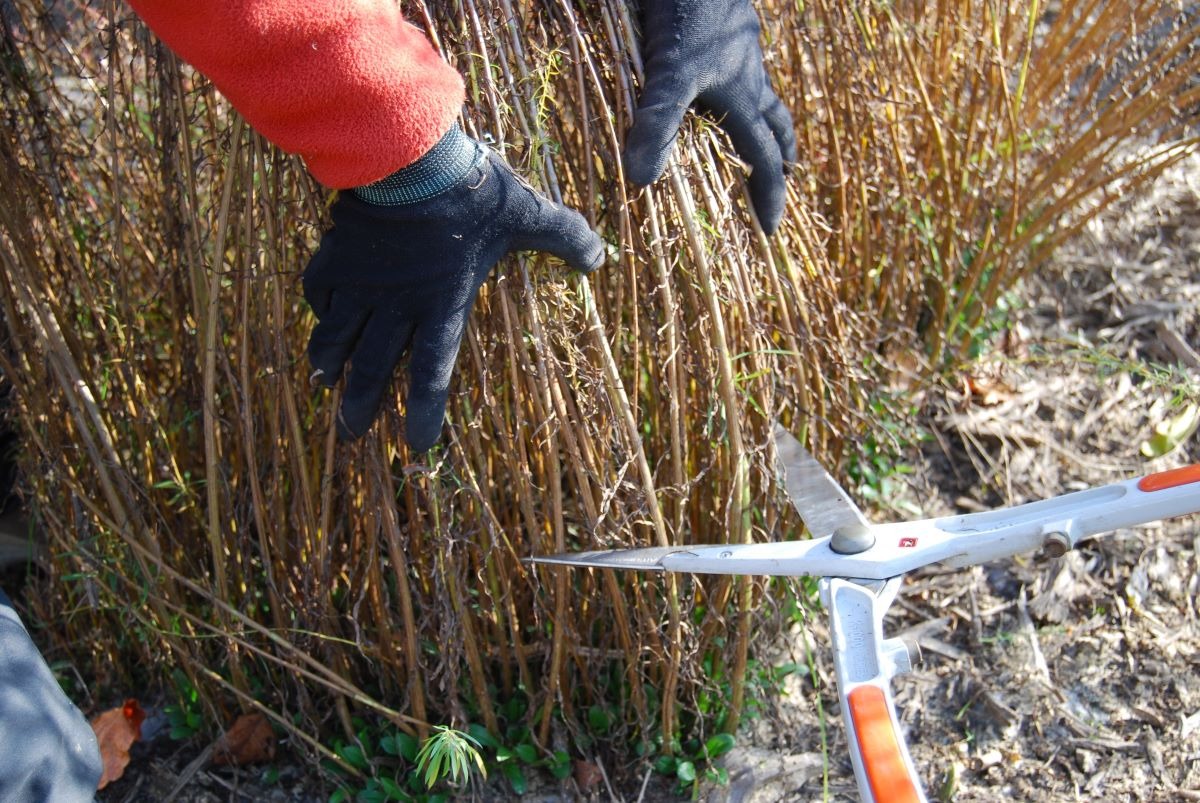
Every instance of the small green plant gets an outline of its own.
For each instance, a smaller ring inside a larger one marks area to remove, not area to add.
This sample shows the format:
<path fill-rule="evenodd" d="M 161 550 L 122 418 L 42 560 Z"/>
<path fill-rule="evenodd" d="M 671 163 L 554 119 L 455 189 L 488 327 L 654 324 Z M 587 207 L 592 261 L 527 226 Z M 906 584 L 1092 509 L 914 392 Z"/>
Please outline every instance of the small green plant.
<path fill-rule="evenodd" d="M 507 780 L 516 794 L 524 794 L 528 789 L 527 770 L 542 768 L 548 770 L 557 780 L 564 780 L 571 772 L 571 760 L 566 752 L 559 750 L 546 757 L 534 743 L 532 735 L 528 728 L 520 724 L 510 725 L 505 731 L 505 742 L 496 739 L 482 725 L 474 724 L 469 727 L 470 734 L 478 745 L 494 752 L 495 765 Z"/>
<path fill-rule="evenodd" d="M 1171 409 L 1181 409 L 1189 403 L 1200 402 L 1200 383 L 1183 367 L 1130 358 L 1113 344 L 1082 344 L 1076 341 L 1063 341 L 1059 343 L 1031 347 L 1029 356 L 1024 360 L 1031 364 L 1070 365 L 1085 365 L 1090 367 L 1098 377 L 1105 378 L 1127 373 L 1143 388 L 1152 388 L 1159 391 L 1168 399 L 1167 406 Z"/>
<path fill-rule="evenodd" d="M 355 719 L 356 737 L 350 741 L 338 739 L 332 745 L 333 752 L 342 763 L 326 762 L 324 768 L 341 781 L 330 799 L 330 803 L 385 803 L 390 800 L 405 803 L 446 803 L 451 797 L 443 791 L 431 791 L 420 776 L 418 760 L 421 745 L 416 737 L 387 725 L 374 727 Z M 356 778 L 345 770 L 345 765 L 360 773 Z"/>
<path fill-rule="evenodd" d="M 1151 407 L 1149 415 L 1154 424 L 1152 434 L 1141 445 L 1141 451 L 1144 456 L 1153 459 L 1163 456 L 1180 447 L 1195 433 L 1200 425 L 1200 405 L 1193 403 L 1188 404 L 1180 411 L 1170 411 L 1165 399 L 1159 399 Z"/>
<path fill-rule="evenodd" d="M 982 644 L 993 645 L 998 645 L 1004 647 L 1010 646 L 1018 635 L 1010 631 L 998 630 L 994 635 L 988 636 L 981 636 L 980 640 Z"/>
<path fill-rule="evenodd" d="M 186 740 L 199 732 L 203 724 L 203 717 L 199 691 L 183 671 L 175 668 L 172 673 L 172 679 L 176 689 L 178 702 L 169 704 L 163 708 L 170 727 L 169 734 L 173 740 Z"/>
<path fill-rule="evenodd" d="M 546 755 L 534 742 L 532 734 L 522 721 L 527 706 L 524 698 L 513 698 L 498 708 L 508 724 L 499 738 L 475 721 L 460 730 L 445 726 L 436 726 L 431 736 L 422 743 L 413 736 L 388 725 L 372 726 L 355 719 L 356 734 L 353 740 L 335 740 L 331 749 L 341 762 L 325 762 L 324 767 L 340 781 L 329 803 L 385 803 L 390 800 L 408 803 L 444 803 L 453 798 L 453 787 L 462 786 L 476 771 L 486 779 L 490 771 L 499 770 L 518 796 L 529 790 L 527 772 L 538 769 L 547 771 L 561 781 L 572 773 L 571 757 L 562 750 Z M 347 766 L 357 772 L 357 777 L 346 770 Z"/>
<path fill-rule="evenodd" d="M 692 741 L 685 742 L 681 751 L 676 755 L 664 755 L 659 757 L 654 764 L 654 770 L 659 773 L 676 779 L 678 791 L 682 794 L 689 793 L 694 797 L 698 789 L 699 782 L 703 779 L 724 785 L 728 783 L 728 773 L 725 768 L 713 766 L 712 762 L 732 749 L 737 742 L 732 734 L 722 733 L 714 736 L 701 743 Z"/>
<path fill-rule="evenodd" d="M 912 501 L 902 498 L 899 478 L 913 472 L 912 466 L 905 462 L 905 457 L 921 443 L 929 439 L 929 434 L 914 423 L 916 409 L 899 395 L 882 392 L 870 401 L 871 429 L 863 435 L 858 451 L 850 454 L 847 470 L 858 499 L 877 506 L 916 516 L 922 515 L 922 511 Z"/>
<path fill-rule="evenodd" d="M 483 758 L 479 751 L 480 743 L 470 735 L 447 726 L 434 726 L 434 732 L 421 747 L 416 757 L 417 772 L 423 774 L 426 787 L 431 789 L 439 780 L 447 779 L 453 784 L 460 784 L 468 780 L 474 766 L 485 778 L 487 773 Z"/>

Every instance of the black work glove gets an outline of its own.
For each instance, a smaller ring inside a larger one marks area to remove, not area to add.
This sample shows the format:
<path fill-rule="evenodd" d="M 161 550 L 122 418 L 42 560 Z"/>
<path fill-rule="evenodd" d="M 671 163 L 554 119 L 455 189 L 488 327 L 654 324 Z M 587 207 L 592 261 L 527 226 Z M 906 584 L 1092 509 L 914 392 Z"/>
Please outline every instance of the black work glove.
<path fill-rule="evenodd" d="M 580 214 L 545 199 L 520 180 L 498 156 L 454 129 L 429 153 L 413 165 L 378 183 L 341 194 L 331 210 L 334 226 L 325 236 L 303 275 L 304 293 L 319 320 L 307 347 L 315 379 L 328 386 L 347 374 L 337 429 L 343 440 L 361 437 L 374 421 L 400 358 L 409 351 L 409 385 L 405 429 L 408 442 L 415 451 L 425 451 L 439 438 L 455 360 L 476 293 L 496 263 L 510 251 L 533 250 L 552 252 L 580 271 L 592 271 L 603 262 L 603 243 Z"/>
<path fill-rule="evenodd" d="M 764 232 L 773 233 L 782 217 L 785 201 L 784 175 L 787 164 L 796 161 L 796 142 L 790 114 L 771 87 L 763 64 L 758 17 L 748 0 L 642 0 L 642 52 L 646 79 L 633 125 L 628 134 L 624 159 L 626 173 L 635 184 L 648 185 L 661 176 L 686 110 L 693 102 L 713 116 L 730 137 L 739 156 L 751 166 L 749 185 L 754 208 Z"/>

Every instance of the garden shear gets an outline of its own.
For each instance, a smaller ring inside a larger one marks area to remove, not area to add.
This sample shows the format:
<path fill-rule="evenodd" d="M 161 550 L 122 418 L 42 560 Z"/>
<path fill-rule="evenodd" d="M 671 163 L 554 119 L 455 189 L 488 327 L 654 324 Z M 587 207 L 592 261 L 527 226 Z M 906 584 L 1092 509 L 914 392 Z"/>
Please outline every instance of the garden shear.
<path fill-rule="evenodd" d="M 900 727 L 890 686 L 891 678 L 909 672 L 917 658 L 915 644 L 883 636 L 883 618 L 908 572 L 934 563 L 961 568 L 1040 549 L 1050 556 L 1060 556 L 1083 538 L 1166 518 L 1200 512 L 1200 464 L 1193 465 L 1009 508 L 908 522 L 872 524 L 843 489 L 788 431 L 776 424 L 774 436 L 782 477 L 789 496 L 812 536 L 810 540 L 765 543 L 666 547 L 583 552 L 531 558 L 536 563 L 583 567 L 732 575 L 811 576 L 819 578 L 819 595 L 830 616 L 836 678 L 859 795 L 868 803 L 927 801 Z"/>

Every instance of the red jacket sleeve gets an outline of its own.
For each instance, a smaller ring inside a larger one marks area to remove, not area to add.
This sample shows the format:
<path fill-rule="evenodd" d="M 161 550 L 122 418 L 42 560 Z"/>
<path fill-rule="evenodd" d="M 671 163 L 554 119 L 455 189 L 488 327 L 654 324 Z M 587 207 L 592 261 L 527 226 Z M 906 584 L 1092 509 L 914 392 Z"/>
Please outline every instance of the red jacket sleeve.
<path fill-rule="evenodd" d="M 335 189 L 359 186 L 378 180 L 418 159 L 451 127 L 465 97 L 461 76 L 438 55 L 421 31 L 404 21 L 394 0 L 129 0 L 133 8 L 168 47 L 206 76 L 257 131 L 285 151 L 301 155 L 316 180 Z"/>

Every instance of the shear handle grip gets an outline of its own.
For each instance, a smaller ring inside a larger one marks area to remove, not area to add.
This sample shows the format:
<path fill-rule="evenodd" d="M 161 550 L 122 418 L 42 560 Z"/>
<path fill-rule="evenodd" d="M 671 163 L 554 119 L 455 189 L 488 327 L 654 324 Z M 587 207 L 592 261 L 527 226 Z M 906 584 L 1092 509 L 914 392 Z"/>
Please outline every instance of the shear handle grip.
<path fill-rule="evenodd" d="M 861 773 L 860 792 L 866 803 L 924 803 L 925 798 L 922 793 L 911 762 L 904 747 L 896 713 L 888 686 L 867 683 L 853 688 L 844 697 L 852 756 L 857 756 L 856 771 Z"/>
<path fill-rule="evenodd" d="M 911 670 L 911 659 L 908 650 L 898 639 L 884 639 L 882 621 L 901 584 L 900 577 L 873 583 L 826 577 L 819 580 L 819 589 L 830 616 L 836 676 L 852 761 L 860 794 L 866 803 L 926 803 L 920 781 L 905 744 L 890 690 L 891 677 Z"/>
<path fill-rule="evenodd" d="M 1200 483 L 1200 464 L 1194 464 L 1185 467 L 1164 471 L 1145 476 L 1138 481 L 1137 486 L 1140 491 L 1147 493 L 1152 493 L 1195 483 Z"/>

